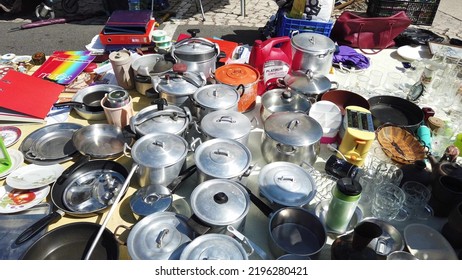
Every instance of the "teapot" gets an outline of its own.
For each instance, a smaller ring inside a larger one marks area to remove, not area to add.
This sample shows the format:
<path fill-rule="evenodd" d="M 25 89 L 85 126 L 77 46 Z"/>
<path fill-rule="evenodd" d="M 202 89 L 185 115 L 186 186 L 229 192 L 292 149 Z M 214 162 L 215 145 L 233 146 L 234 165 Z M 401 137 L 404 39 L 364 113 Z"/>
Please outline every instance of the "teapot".
<path fill-rule="evenodd" d="M 438 182 L 439 177 L 444 176 L 452 176 L 457 178 L 462 179 L 462 166 L 455 162 L 456 159 L 459 154 L 458 148 L 452 145 L 451 145 L 446 148 L 444 155 L 438 160 L 433 155 L 429 154 L 426 156 L 429 160 L 431 165 L 433 178 L 433 182 Z"/>

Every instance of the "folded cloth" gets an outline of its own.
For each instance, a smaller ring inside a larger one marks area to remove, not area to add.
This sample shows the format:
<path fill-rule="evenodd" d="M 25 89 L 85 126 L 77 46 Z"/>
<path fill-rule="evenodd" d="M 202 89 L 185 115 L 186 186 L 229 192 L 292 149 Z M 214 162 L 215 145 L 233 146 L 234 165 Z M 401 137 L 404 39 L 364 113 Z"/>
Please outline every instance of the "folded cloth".
<path fill-rule="evenodd" d="M 363 69 L 367 69 L 370 65 L 370 63 L 369 58 L 357 52 L 351 47 L 342 45 L 338 47 L 338 51 L 335 52 L 333 58 L 333 63 L 336 64 L 341 64 L 349 68 Z"/>

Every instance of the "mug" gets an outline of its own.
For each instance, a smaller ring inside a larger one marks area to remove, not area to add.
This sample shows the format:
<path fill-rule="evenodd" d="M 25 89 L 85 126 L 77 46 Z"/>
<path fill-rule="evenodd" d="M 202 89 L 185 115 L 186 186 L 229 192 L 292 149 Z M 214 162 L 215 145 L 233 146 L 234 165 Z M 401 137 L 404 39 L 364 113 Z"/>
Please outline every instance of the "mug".
<path fill-rule="evenodd" d="M 396 185 L 391 183 L 386 183 L 379 185 L 375 192 L 374 197 L 372 204 L 372 213 L 374 217 L 387 221 L 393 220 L 397 217 L 401 210 L 405 199 L 405 194 L 403 190 Z"/>

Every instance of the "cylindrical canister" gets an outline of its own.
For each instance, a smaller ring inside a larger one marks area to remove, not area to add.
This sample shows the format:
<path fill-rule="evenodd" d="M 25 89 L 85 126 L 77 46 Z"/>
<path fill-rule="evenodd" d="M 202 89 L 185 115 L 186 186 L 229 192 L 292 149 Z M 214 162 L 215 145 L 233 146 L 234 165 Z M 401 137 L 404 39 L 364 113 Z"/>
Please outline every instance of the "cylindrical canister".
<path fill-rule="evenodd" d="M 121 51 L 111 52 L 109 57 L 118 85 L 128 90 L 134 88 L 134 80 L 133 73 L 131 69 L 132 58 L 130 52 L 127 50 L 119 50 Z"/>
<path fill-rule="evenodd" d="M 342 178 L 337 181 L 336 187 L 333 188 L 332 193 L 332 199 L 330 202 L 326 215 L 325 223 L 328 228 L 336 232 L 341 233 L 345 232 L 358 204 L 361 194 L 362 188 L 360 184 L 350 178 Z"/>

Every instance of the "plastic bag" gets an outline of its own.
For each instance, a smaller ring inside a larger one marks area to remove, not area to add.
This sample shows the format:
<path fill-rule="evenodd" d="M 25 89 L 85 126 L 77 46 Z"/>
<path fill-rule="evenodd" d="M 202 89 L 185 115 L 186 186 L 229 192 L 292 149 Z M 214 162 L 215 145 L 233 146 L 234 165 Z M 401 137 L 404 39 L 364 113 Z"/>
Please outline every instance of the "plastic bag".
<path fill-rule="evenodd" d="M 397 47 L 407 45 L 425 45 L 429 42 L 441 43 L 445 39 L 442 37 L 429 30 L 410 27 L 406 29 L 399 35 L 394 39 L 395 43 Z"/>

